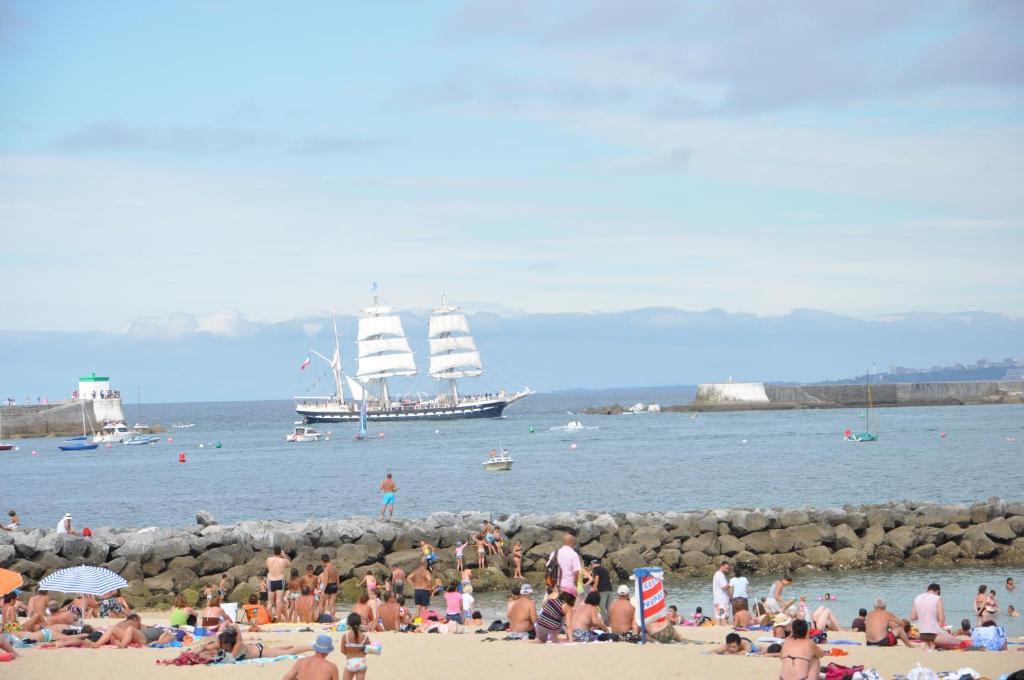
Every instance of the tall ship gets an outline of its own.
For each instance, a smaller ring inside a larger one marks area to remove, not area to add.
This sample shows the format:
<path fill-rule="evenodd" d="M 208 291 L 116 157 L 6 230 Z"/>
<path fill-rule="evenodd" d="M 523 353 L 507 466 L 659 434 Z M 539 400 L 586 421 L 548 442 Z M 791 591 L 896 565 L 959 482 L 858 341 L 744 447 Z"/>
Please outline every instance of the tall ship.
<path fill-rule="evenodd" d="M 431 314 L 428 327 L 429 359 L 428 375 L 438 382 L 441 389 L 436 397 L 425 399 L 418 396 L 394 397 L 388 379 L 415 376 L 418 372 L 414 356 L 395 308 L 384 304 L 375 295 L 371 306 L 362 310 L 357 332 L 357 369 L 355 377 L 343 374 L 340 340 L 335 317 L 334 325 L 335 347 L 331 358 L 312 350 L 314 354 L 329 364 L 336 392 L 328 397 L 297 397 L 296 412 L 307 422 L 359 422 L 361 409 L 365 409 L 365 419 L 371 421 L 443 420 L 500 417 L 507 406 L 533 393 L 528 387 L 513 393 L 503 390 L 496 393 L 474 394 L 460 389 L 459 380 L 479 377 L 485 370 L 465 316 L 457 306 L 449 306 L 442 293 L 442 305 Z M 345 388 L 351 399 L 346 399 Z"/>

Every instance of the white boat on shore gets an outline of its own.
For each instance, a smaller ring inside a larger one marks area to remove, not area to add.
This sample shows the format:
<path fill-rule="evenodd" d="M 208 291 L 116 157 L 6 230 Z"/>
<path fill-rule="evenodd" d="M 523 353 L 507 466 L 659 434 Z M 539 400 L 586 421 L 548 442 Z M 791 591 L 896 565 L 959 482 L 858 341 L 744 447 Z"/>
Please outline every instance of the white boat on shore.
<path fill-rule="evenodd" d="M 490 457 L 485 461 L 482 464 L 485 471 L 510 471 L 514 462 L 508 450 L 503 448 L 499 450 L 495 449 L 490 452 Z"/>
<path fill-rule="evenodd" d="M 286 441 L 291 442 L 302 442 L 319 441 L 325 438 L 325 435 L 312 428 L 298 424 L 294 428 L 292 433 L 286 435 Z"/>

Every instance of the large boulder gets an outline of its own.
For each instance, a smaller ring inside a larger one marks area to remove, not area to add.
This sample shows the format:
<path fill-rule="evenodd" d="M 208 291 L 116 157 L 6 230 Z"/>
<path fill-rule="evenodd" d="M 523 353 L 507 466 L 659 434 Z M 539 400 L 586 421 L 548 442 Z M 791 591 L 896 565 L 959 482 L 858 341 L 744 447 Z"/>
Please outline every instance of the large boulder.
<path fill-rule="evenodd" d="M 837 549 L 848 548 L 858 548 L 862 545 L 862 541 L 857 535 L 855 531 L 847 524 L 839 524 L 834 527 L 835 537 L 835 542 L 834 544 Z"/>
<path fill-rule="evenodd" d="M 964 536 L 959 545 L 962 552 L 965 556 L 980 559 L 984 559 L 990 557 L 996 553 L 998 549 L 997 544 L 990 539 L 980 525 L 970 527 L 965 531 Z"/>
<path fill-rule="evenodd" d="M 863 551 L 851 547 L 847 547 L 836 551 L 831 556 L 831 565 L 833 569 L 846 570 L 864 568 L 866 561 L 866 557 Z"/>
<path fill-rule="evenodd" d="M 581 547 L 580 551 L 582 556 L 587 559 L 602 559 L 608 552 L 608 547 L 599 541 L 594 540 Z"/>
<path fill-rule="evenodd" d="M 671 529 L 669 533 L 674 538 L 683 539 L 683 540 L 697 536 L 702 532 L 698 524 L 698 516 L 692 513 L 686 513 L 677 517 L 675 521 L 675 528 Z"/>
<path fill-rule="evenodd" d="M 769 532 L 763 531 L 745 535 L 741 539 L 748 551 L 759 555 L 770 554 L 774 552 L 774 541 Z"/>
<path fill-rule="evenodd" d="M 23 576 L 33 580 L 38 580 L 42 578 L 46 571 L 45 567 L 33 561 L 22 559 L 18 559 L 8 566 L 10 570 L 23 575 Z"/>
<path fill-rule="evenodd" d="M 196 523 L 202 527 L 206 527 L 219 524 L 210 512 L 205 510 L 199 510 L 196 515 Z"/>
<path fill-rule="evenodd" d="M 883 530 L 888 531 L 896 527 L 895 515 L 892 510 L 885 508 L 873 508 L 867 511 L 867 521 L 869 526 L 880 526 Z"/>
<path fill-rule="evenodd" d="M 788 509 L 782 511 L 779 515 L 778 520 L 782 528 L 786 528 L 795 527 L 808 524 L 810 520 L 808 513 L 804 510 L 800 509 Z"/>
<path fill-rule="evenodd" d="M 167 572 L 146 578 L 143 582 L 147 589 L 154 593 L 160 593 L 175 592 L 174 582 L 170 572 Z"/>
<path fill-rule="evenodd" d="M 828 548 L 824 546 L 816 546 L 802 550 L 800 553 L 807 561 L 810 565 L 821 568 L 829 567 L 832 563 L 832 551 Z"/>
<path fill-rule="evenodd" d="M 744 551 L 746 547 L 743 541 L 730 535 L 720 537 L 719 542 L 719 552 L 723 555 L 731 557 L 739 553 Z"/>
<path fill-rule="evenodd" d="M 631 538 L 631 542 L 637 546 L 641 552 L 650 549 L 657 549 L 670 537 L 667 531 L 658 527 L 643 527 L 633 532 Z"/>
<path fill-rule="evenodd" d="M 248 602 L 250 596 L 258 592 L 247 582 L 243 581 L 235 586 L 231 591 L 227 598 L 229 602 L 234 602 L 244 604 Z"/>
<path fill-rule="evenodd" d="M 885 534 L 883 541 L 884 544 L 889 545 L 899 550 L 904 554 L 909 553 L 918 543 L 915 527 L 905 525 L 893 529 Z"/>
<path fill-rule="evenodd" d="M 658 554 L 657 560 L 668 570 L 674 570 L 680 562 L 681 558 L 681 552 L 674 548 L 666 548 L 661 550 Z"/>
<path fill-rule="evenodd" d="M 763 513 L 755 511 L 739 511 L 735 513 L 732 522 L 732 532 L 735 536 L 740 537 L 753 533 L 763 531 L 767 529 L 769 524 L 767 518 Z"/>
<path fill-rule="evenodd" d="M 223 547 L 218 547 L 204 552 L 197 557 L 194 569 L 197 574 L 201 576 L 224 573 L 234 565 L 234 560 L 230 552 Z"/>
<path fill-rule="evenodd" d="M 683 566 L 694 569 L 699 569 L 707 567 L 711 564 L 711 558 L 703 552 L 699 551 L 689 551 L 681 554 L 680 562 Z"/>
<path fill-rule="evenodd" d="M 11 544 L 0 545 L 0 567 L 8 567 L 13 564 L 18 560 L 16 548 Z"/>
<path fill-rule="evenodd" d="M 979 528 L 991 539 L 998 542 L 1005 543 L 1009 542 L 1016 538 L 1016 534 L 1010 523 L 1007 519 L 1001 517 L 979 525 Z"/>
<path fill-rule="evenodd" d="M 487 567 L 483 569 L 474 569 L 473 576 L 473 585 L 474 591 L 485 592 L 494 592 L 505 591 L 509 589 L 510 585 L 509 579 L 501 570 L 496 567 Z"/>
<path fill-rule="evenodd" d="M 646 566 L 644 559 L 635 546 L 627 546 L 610 554 L 606 562 L 606 566 L 613 568 L 621 578 L 626 578 L 634 573 L 634 569 Z"/>
<path fill-rule="evenodd" d="M 720 554 L 720 539 L 714 533 L 704 533 L 696 537 L 688 539 L 682 543 L 681 548 L 683 552 L 694 551 L 700 551 L 710 556 L 714 556 Z"/>
<path fill-rule="evenodd" d="M 591 521 L 592 526 L 601 534 L 613 534 L 618 532 L 619 526 L 614 517 L 610 514 L 606 513 L 602 513 Z"/>
<path fill-rule="evenodd" d="M 953 541 L 949 541 L 939 545 L 936 549 L 937 553 L 951 559 L 955 559 L 961 556 L 961 551 L 959 546 Z"/>
<path fill-rule="evenodd" d="M 415 549 L 408 549 L 391 553 L 385 556 L 385 564 L 389 569 L 398 566 L 405 570 L 407 573 L 417 568 L 423 558 L 423 554 L 421 550 Z"/>

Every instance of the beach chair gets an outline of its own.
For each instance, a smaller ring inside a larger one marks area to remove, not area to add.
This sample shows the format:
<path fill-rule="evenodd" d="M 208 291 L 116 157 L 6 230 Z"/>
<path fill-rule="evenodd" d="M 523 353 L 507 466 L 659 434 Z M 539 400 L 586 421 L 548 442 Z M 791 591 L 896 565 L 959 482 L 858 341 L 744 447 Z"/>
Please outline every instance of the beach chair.
<path fill-rule="evenodd" d="M 222 602 L 220 606 L 221 606 L 225 613 L 229 615 L 232 621 L 238 621 L 238 603 L 232 603 Z"/>

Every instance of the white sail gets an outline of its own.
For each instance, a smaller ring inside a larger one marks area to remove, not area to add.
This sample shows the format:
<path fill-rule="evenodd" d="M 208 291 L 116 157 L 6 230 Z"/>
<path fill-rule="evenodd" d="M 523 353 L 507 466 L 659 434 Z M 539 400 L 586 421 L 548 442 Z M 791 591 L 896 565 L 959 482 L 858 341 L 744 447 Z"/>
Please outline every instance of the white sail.
<path fill-rule="evenodd" d="M 358 341 L 358 357 L 360 358 L 384 352 L 412 352 L 406 337 L 401 337 L 397 338 L 378 338 Z"/>
<path fill-rule="evenodd" d="M 440 338 L 433 338 L 429 340 L 430 352 L 432 355 L 461 350 L 473 351 L 477 350 L 474 339 L 470 336 L 448 336 Z"/>
<path fill-rule="evenodd" d="M 408 376 L 415 375 L 417 371 L 412 353 L 383 354 L 359 358 L 357 376 L 364 381 L 395 376 Z"/>
<path fill-rule="evenodd" d="M 356 401 L 363 401 L 365 394 L 365 389 L 361 384 L 349 376 L 345 376 L 352 398 Z"/>
<path fill-rule="evenodd" d="M 375 336 L 386 335 L 405 337 L 399 316 L 380 316 L 378 317 L 370 317 L 360 318 L 358 324 L 358 329 L 357 340 L 364 340 Z"/>
<path fill-rule="evenodd" d="M 479 353 L 475 351 L 437 355 L 430 358 L 430 365 L 429 374 L 434 377 L 442 377 L 446 378 L 459 377 L 471 374 L 478 375 L 483 369 Z M 450 375 L 457 371 L 463 375 L 457 376 Z"/>
<path fill-rule="evenodd" d="M 429 322 L 429 338 L 435 338 L 444 333 L 462 332 L 468 334 L 470 331 L 466 317 L 462 314 L 445 314 L 432 316 Z"/>

